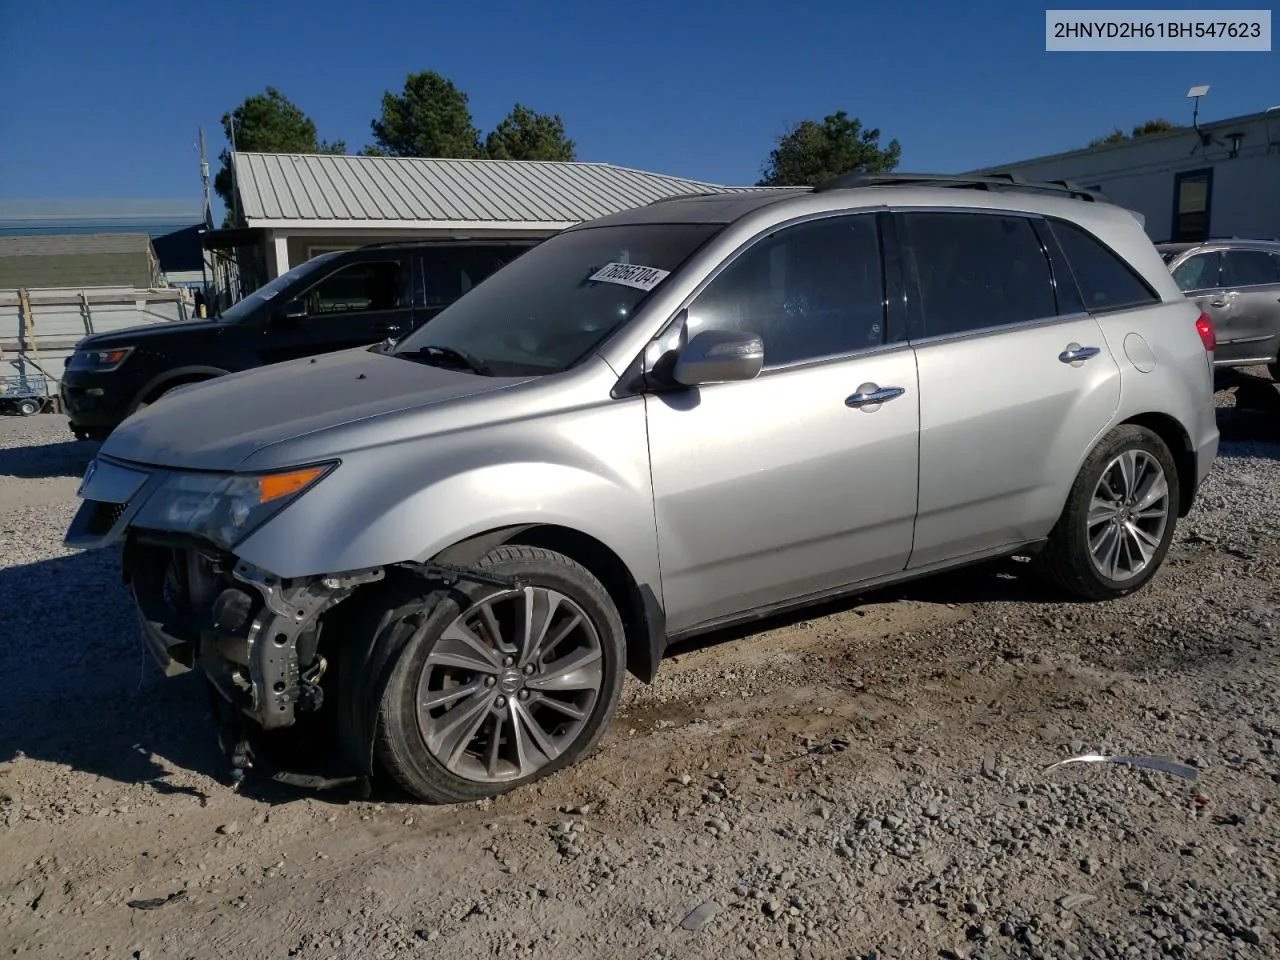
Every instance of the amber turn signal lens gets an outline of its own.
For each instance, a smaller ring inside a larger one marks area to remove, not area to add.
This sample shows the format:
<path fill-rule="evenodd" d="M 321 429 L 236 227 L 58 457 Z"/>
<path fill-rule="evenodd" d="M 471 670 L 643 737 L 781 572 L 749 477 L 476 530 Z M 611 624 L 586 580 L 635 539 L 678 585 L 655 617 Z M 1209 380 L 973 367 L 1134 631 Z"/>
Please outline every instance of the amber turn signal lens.
<path fill-rule="evenodd" d="M 290 472 L 263 476 L 258 479 L 259 503 L 266 503 L 283 496 L 288 496 L 306 487 L 324 472 L 323 467 L 314 467 Z"/>

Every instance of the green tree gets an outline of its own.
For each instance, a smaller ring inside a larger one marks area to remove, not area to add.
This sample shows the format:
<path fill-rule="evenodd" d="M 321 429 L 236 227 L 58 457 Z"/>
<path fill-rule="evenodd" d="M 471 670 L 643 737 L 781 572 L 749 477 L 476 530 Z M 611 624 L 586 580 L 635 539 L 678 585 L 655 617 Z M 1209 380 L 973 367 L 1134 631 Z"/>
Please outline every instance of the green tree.
<path fill-rule="evenodd" d="M 315 153 L 345 154 L 346 146 L 342 140 L 329 143 L 318 140 L 316 125 L 302 110 L 277 89 L 269 86 L 264 93 L 248 97 L 232 111 L 223 115 L 221 122 L 228 144 L 243 152 Z M 227 209 L 226 226 L 234 225 L 233 179 L 231 168 L 231 153 L 229 148 L 223 150 L 219 157 L 221 166 L 214 179 L 214 188 Z"/>
<path fill-rule="evenodd" d="M 567 138 L 563 121 L 560 115 L 540 114 L 518 102 L 510 112 L 486 138 L 485 153 L 488 158 L 498 160 L 574 161 L 576 144 Z"/>
<path fill-rule="evenodd" d="M 1135 138 L 1165 132 L 1176 129 L 1176 125 L 1162 118 L 1155 118 L 1134 126 L 1132 129 L 1132 137 Z"/>
<path fill-rule="evenodd" d="M 1123 142 L 1129 139 L 1127 135 L 1119 128 L 1115 128 L 1112 132 L 1104 137 L 1093 139 L 1089 145 L 1090 149 L 1094 149 L 1100 147 Z"/>
<path fill-rule="evenodd" d="M 451 82 L 432 70 L 408 75 L 401 94 L 385 92 L 382 99 L 381 116 L 371 123 L 377 155 L 409 157 L 477 158 L 482 156 L 479 131 L 474 125 L 468 104 L 469 97 Z"/>
<path fill-rule="evenodd" d="M 823 122 L 805 120 L 793 126 L 777 139 L 777 145 L 764 165 L 758 186 L 797 186 L 814 185 L 829 178 L 850 172 L 871 173 L 885 173 L 893 171 L 900 161 L 901 147 L 895 138 L 883 149 L 879 143 L 881 133 L 879 129 L 864 129 L 860 120 L 848 117 L 843 110 L 823 118 Z"/>
<path fill-rule="evenodd" d="M 1125 134 L 1120 128 L 1116 128 L 1106 136 L 1092 140 L 1089 145 L 1090 149 L 1126 142 L 1129 140 L 1177 129 L 1176 125 L 1162 118 L 1154 118 L 1132 127 L 1131 134 Z"/>

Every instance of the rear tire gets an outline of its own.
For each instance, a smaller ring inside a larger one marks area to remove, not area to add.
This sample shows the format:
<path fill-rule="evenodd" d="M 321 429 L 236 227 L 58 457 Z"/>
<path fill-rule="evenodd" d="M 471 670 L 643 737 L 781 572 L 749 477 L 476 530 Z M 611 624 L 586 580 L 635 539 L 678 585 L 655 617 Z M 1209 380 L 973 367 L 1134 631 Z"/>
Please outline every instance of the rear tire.
<path fill-rule="evenodd" d="M 1173 539 L 1180 500 L 1179 479 L 1173 456 L 1162 439 L 1147 428 L 1125 423 L 1106 434 L 1085 461 L 1070 492 L 1065 509 L 1036 561 L 1040 572 L 1052 585 L 1089 600 L 1110 600 L 1134 592 L 1147 583 L 1159 569 Z"/>
<path fill-rule="evenodd" d="M 458 803 L 496 796 L 546 776 L 584 757 L 598 745 L 617 706 L 625 670 L 626 650 L 623 627 L 616 606 L 599 580 L 574 560 L 545 549 L 523 546 L 495 548 L 474 566 L 526 581 L 524 591 L 462 582 L 450 588 L 438 583 L 411 584 L 367 614 L 364 625 L 375 639 L 390 631 L 408 632 L 380 701 L 374 754 L 382 767 L 408 792 L 431 803 Z"/>

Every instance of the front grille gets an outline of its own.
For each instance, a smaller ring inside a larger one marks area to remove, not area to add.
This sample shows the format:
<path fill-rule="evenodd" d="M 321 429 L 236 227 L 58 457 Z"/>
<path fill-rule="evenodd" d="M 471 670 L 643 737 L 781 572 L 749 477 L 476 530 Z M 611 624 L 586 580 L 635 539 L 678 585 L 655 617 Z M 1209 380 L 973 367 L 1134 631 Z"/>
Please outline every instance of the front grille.
<path fill-rule="evenodd" d="M 92 501 L 94 508 L 87 521 L 86 530 L 91 536 L 104 536 L 114 527 L 126 510 L 128 504 Z"/>

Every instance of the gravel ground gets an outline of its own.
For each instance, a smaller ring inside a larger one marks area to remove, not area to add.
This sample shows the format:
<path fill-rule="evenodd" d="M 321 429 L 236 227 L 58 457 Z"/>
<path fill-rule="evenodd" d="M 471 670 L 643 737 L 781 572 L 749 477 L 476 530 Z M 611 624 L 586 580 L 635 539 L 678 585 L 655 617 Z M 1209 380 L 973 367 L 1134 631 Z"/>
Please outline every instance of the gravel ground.
<path fill-rule="evenodd" d="M 141 653 L 113 553 L 73 555 L 59 546 L 92 445 L 70 441 L 61 417 L 0 418 L 0 950 L 18 957 L 641 957 L 1268 957 L 1280 955 L 1280 722 L 1276 626 L 1280 619 L 1280 419 L 1249 407 L 1240 391 L 1220 394 L 1225 444 L 1193 514 L 1181 523 L 1163 572 L 1143 593 L 1108 605 L 1070 604 L 1037 588 L 1012 561 L 875 594 L 673 651 L 652 687 L 629 682 L 621 714 L 596 757 L 537 786 L 488 803 L 446 808 L 258 785 L 236 795 L 225 787 L 199 688 L 190 677 L 164 680 Z M 1123 764 L 1047 765 L 1086 751 L 1157 756 L 1194 766 L 1195 779 Z"/>

